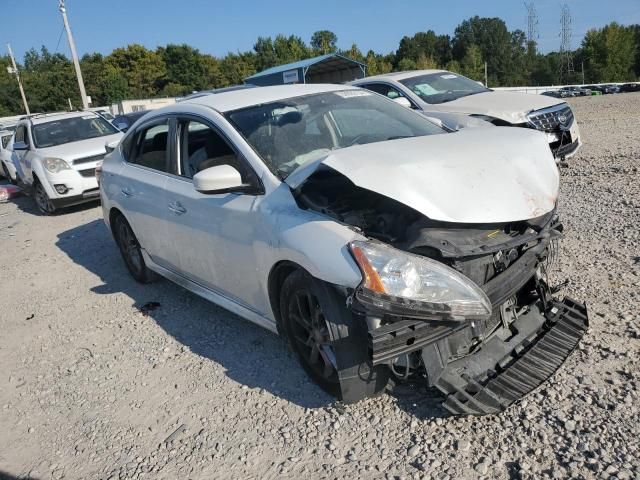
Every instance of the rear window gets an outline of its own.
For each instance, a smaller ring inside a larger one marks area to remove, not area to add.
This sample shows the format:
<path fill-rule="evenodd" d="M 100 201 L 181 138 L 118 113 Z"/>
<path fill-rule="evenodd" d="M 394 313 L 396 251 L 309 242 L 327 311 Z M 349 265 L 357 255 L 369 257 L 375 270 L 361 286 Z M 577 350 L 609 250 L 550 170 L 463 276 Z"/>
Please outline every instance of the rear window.
<path fill-rule="evenodd" d="M 32 131 L 35 146 L 39 148 L 45 148 L 104 136 L 113 135 L 119 131 L 103 118 L 96 115 L 87 115 L 70 118 L 67 118 L 38 124 L 33 126 Z"/>

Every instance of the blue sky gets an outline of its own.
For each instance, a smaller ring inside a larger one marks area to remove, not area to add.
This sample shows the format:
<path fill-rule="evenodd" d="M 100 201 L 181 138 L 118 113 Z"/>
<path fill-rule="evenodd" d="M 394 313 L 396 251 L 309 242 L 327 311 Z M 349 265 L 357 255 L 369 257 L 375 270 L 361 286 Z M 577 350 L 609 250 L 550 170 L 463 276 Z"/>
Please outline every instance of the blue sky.
<path fill-rule="evenodd" d="M 402 36 L 429 29 L 450 35 L 461 21 L 475 15 L 503 17 L 510 30 L 526 28 L 526 10 L 521 0 L 457 0 L 450 1 L 418 0 L 367 0 L 363 1 L 341 0 L 299 1 L 285 0 L 259 1 L 253 0 L 67 0 L 67 10 L 80 55 L 94 51 L 108 54 L 112 49 L 132 43 L 139 43 L 151 48 L 169 43 L 185 43 L 220 57 L 230 51 L 249 50 L 258 36 L 274 36 L 279 33 L 300 35 L 307 43 L 312 33 L 320 29 L 330 29 L 338 35 L 338 47 L 348 49 L 354 41 L 365 52 L 369 49 L 384 53 L 395 51 Z M 0 0 L 2 4 L 2 23 L 0 29 L 0 40 L 11 43 L 16 55 L 20 60 L 29 48 L 44 45 L 51 50 L 69 54 L 66 37 L 60 37 L 62 22 L 57 6 L 57 0 Z M 616 21 L 625 24 L 640 23 L 640 0 L 565 0 L 571 8 L 573 19 L 573 47 L 577 46 L 588 29 Z M 558 49 L 559 13 L 561 0 L 534 0 L 539 16 L 540 46 L 543 51 Z"/>

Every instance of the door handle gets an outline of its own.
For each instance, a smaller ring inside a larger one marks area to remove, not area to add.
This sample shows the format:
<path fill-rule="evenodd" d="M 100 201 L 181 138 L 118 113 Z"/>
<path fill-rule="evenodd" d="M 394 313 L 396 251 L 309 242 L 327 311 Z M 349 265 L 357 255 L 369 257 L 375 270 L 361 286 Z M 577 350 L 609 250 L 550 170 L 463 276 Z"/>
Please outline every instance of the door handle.
<path fill-rule="evenodd" d="M 168 204 L 169 211 L 170 210 L 177 215 L 181 215 L 187 212 L 186 208 L 185 208 L 178 202 L 172 202 Z"/>
<path fill-rule="evenodd" d="M 127 188 L 123 188 L 122 187 L 121 192 L 125 197 L 129 197 L 133 196 L 133 193 Z"/>

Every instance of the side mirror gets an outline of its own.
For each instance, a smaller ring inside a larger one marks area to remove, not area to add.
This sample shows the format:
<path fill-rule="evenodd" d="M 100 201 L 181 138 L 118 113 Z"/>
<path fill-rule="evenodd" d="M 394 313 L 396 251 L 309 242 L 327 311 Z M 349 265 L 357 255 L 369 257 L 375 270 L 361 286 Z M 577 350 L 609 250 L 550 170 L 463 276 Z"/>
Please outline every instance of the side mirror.
<path fill-rule="evenodd" d="M 218 194 L 244 191 L 247 187 L 242 181 L 240 173 L 232 166 L 225 164 L 204 169 L 196 174 L 193 178 L 194 188 L 199 192 L 205 194 Z"/>
<path fill-rule="evenodd" d="M 120 141 L 118 140 L 110 142 L 109 142 L 105 144 L 105 148 L 107 153 L 108 154 L 114 151 L 118 146 Z"/>
<path fill-rule="evenodd" d="M 412 105 L 410 101 L 405 97 L 401 97 L 403 96 L 393 99 L 393 101 L 404 107 L 408 108 L 412 108 Z"/>
<path fill-rule="evenodd" d="M 14 142 L 13 146 L 13 150 L 16 151 L 22 151 L 27 150 L 30 148 L 29 147 L 25 142 L 21 141 L 17 142 Z"/>

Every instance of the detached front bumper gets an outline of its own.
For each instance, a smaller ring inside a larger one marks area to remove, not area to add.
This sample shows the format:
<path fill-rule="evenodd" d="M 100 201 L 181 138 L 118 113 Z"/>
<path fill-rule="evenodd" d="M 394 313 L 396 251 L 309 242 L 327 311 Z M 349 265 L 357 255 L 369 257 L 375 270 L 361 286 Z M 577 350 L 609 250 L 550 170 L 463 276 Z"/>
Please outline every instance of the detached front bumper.
<path fill-rule="evenodd" d="M 487 340 L 472 353 L 453 361 L 448 360 L 456 353 L 451 351 L 452 346 L 462 339 L 470 340 L 473 336 L 473 324 L 437 323 L 411 319 L 401 320 L 369 331 L 368 338 L 370 360 L 373 365 L 387 364 L 402 355 L 419 351 L 426 372 L 429 385 L 437 388 L 446 396 L 443 406 L 453 414 L 471 414 L 478 415 L 496 413 L 504 410 L 514 402 L 522 398 L 551 377 L 573 351 L 588 328 L 588 317 L 586 307 L 566 297 L 563 301 L 553 301 L 545 307 L 539 299 L 510 326 L 511 338 L 495 335 Z"/>
<path fill-rule="evenodd" d="M 586 306 L 566 297 L 562 302 L 554 301 L 548 313 L 544 314 L 538 309 L 533 310 L 522 316 L 513 326 L 520 332 L 507 342 L 495 336 L 476 353 L 447 365 L 435 385 L 446 397 L 443 406 L 453 414 L 470 414 L 479 415 L 497 413 L 503 411 L 516 401 L 521 399 L 551 377 L 565 361 L 585 334 L 589 324 Z M 540 323 L 542 327 L 531 332 L 531 326 Z"/>

